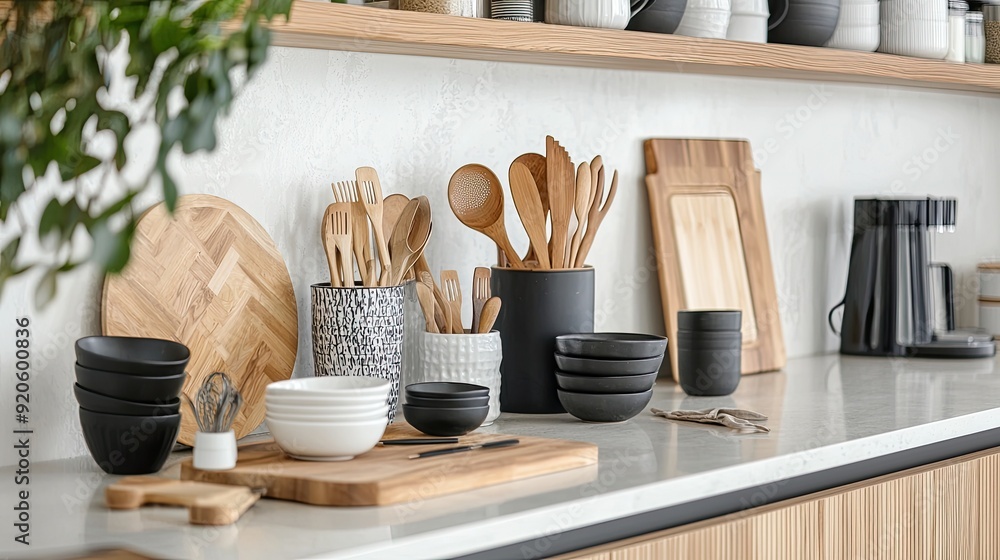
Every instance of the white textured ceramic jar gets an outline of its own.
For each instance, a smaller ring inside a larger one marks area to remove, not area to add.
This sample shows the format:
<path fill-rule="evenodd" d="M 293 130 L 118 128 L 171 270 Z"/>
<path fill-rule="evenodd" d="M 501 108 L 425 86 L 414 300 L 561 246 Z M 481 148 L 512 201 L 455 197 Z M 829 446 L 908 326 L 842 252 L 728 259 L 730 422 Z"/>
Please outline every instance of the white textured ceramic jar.
<path fill-rule="evenodd" d="M 726 38 L 731 16 L 732 5 L 730 0 L 688 0 L 687 6 L 680 23 L 674 34 L 692 37 L 711 38 Z"/>
<path fill-rule="evenodd" d="M 419 355 L 420 363 L 420 382 L 441 381 L 470 383 L 488 387 L 490 391 L 490 411 L 483 425 L 490 425 L 500 414 L 500 394 L 501 386 L 500 367 L 503 355 L 500 335 L 497 330 L 486 334 L 448 334 L 422 333 L 422 337 Z"/>
<path fill-rule="evenodd" d="M 546 7 L 545 22 L 551 24 L 598 28 L 625 29 L 632 16 L 643 8 L 647 4 L 647 0 L 636 1 L 624 0 L 547 0 Z"/>
<path fill-rule="evenodd" d="M 878 0 L 842 0 L 838 21 L 832 37 L 827 42 L 824 46 L 831 48 L 869 52 L 875 51 L 880 43 L 880 8 Z"/>
<path fill-rule="evenodd" d="M 769 11 L 769 6 L 767 0 L 731 0 L 731 15 L 727 30 L 726 38 L 732 40 L 757 43 L 767 43 L 767 38 Z"/>
<path fill-rule="evenodd" d="M 949 47 L 948 3 L 940 0 L 881 0 L 880 5 L 880 39 L 879 52 L 931 59 L 943 59 L 947 54 Z"/>

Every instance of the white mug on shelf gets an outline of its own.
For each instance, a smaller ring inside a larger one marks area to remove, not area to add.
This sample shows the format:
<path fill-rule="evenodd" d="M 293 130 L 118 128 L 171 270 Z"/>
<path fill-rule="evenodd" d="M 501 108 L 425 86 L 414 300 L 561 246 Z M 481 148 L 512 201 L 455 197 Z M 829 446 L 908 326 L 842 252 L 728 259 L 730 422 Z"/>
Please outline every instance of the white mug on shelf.
<path fill-rule="evenodd" d="M 646 7 L 650 0 L 547 0 L 546 7 L 545 22 L 552 24 L 599 28 L 624 29 L 632 17 Z"/>

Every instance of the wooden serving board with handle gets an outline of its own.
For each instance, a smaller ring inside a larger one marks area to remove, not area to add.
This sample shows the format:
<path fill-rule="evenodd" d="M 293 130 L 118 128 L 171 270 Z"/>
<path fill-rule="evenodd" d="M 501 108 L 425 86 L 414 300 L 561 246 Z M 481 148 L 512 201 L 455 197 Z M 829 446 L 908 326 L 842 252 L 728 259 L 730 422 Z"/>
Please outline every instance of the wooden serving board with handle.
<path fill-rule="evenodd" d="M 479 450 L 421 459 L 408 459 L 412 454 L 450 447 L 454 445 L 378 446 L 353 460 L 341 462 L 313 462 L 296 460 L 285 455 L 275 443 L 254 444 L 240 448 L 236 468 L 226 471 L 203 471 L 195 469 L 190 460 L 182 464 L 181 479 L 263 488 L 266 497 L 327 506 L 375 506 L 409 502 L 582 467 L 595 466 L 598 460 L 598 446 L 589 443 L 535 437 L 472 433 L 461 437 L 459 445 L 516 438 L 521 441 L 518 445 L 495 449 Z M 406 424 L 394 424 L 387 428 L 384 439 L 397 439 L 427 437 Z"/>
<path fill-rule="evenodd" d="M 105 497 L 107 506 L 112 509 L 135 509 L 147 504 L 183 506 L 189 509 L 189 523 L 203 525 L 226 525 L 234 523 L 260 498 L 260 493 L 248 487 L 178 480 L 155 477 L 134 476 L 124 478 L 106 488 Z"/>
<path fill-rule="evenodd" d="M 291 378 L 298 348 L 298 325 L 296 301 L 290 276 L 277 246 L 254 218 L 230 201 L 208 195 L 186 195 L 179 198 L 174 214 L 169 213 L 163 202 L 151 208 L 138 220 L 131 261 L 120 275 L 109 275 L 105 280 L 102 305 L 102 330 L 104 335 L 162 338 L 183 343 L 192 350 L 183 392 L 193 400 L 202 384 L 215 370 L 227 373 L 244 397 L 244 403 L 232 426 L 237 438 L 246 436 L 264 421 L 264 391 L 269 382 Z M 182 422 L 178 442 L 193 446 L 197 426 L 190 411 L 182 406 Z"/>

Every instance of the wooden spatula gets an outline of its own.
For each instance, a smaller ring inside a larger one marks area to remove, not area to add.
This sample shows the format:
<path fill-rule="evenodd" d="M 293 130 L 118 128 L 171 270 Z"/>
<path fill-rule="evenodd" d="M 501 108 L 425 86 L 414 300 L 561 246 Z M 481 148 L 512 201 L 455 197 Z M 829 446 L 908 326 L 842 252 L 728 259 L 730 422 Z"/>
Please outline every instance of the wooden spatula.
<path fill-rule="evenodd" d="M 483 267 L 477 267 L 474 272 L 473 285 L 473 319 L 472 326 L 474 332 L 477 332 L 481 317 L 483 307 L 486 302 L 491 296 L 491 274 L 490 269 Z"/>
<path fill-rule="evenodd" d="M 511 166 L 509 172 L 509 179 L 512 196 L 523 226 L 528 235 L 533 250 L 541 269 L 551 269 L 549 258 L 545 226 L 545 215 L 536 185 L 529 169 L 522 164 L 515 161 Z"/>
<path fill-rule="evenodd" d="M 188 507 L 189 523 L 203 525 L 226 525 L 234 523 L 252 506 L 259 500 L 261 493 L 244 486 L 226 485 L 192 481 L 184 481 L 154 477 L 125 477 L 108 486 L 105 491 L 105 502 L 110 509 L 135 509 L 146 504 L 156 504 Z"/>
<path fill-rule="evenodd" d="M 434 333 L 440 333 L 435 318 L 435 305 L 433 291 L 422 282 L 417 282 L 416 285 L 418 300 L 421 306 L 425 320 L 425 328 L 427 332 Z"/>
<path fill-rule="evenodd" d="M 553 268 L 563 268 L 566 257 L 566 250 L 569 224 L 575 199 L 574 194 L 573 183 L 567 181 L 567 164 L 571 169 L 572 165 L 566 152 L 550 135 L 547 139 L 547 148 L 546 159 L 548 171 L 548 191 L 551 213 L 552 229 L 549 247 L 549 259 Z"/>
<path fill-rule="evenodd" d="M 543 211 L 543 225 L 547 223 L 549 211 L 549 203 L 547 189 L 547 170 L 545 156 L 535 153 L 527 153 L 517 157 L 514 161 L 522 164 L 529 169 L 535 182 L 538 192 Z M 538 260 L 533 246 L 529 246 L 529 249 L 524 258 L 525 262 Z"/>
<path fill-rule="evenodd" d="M 388 252 L 387 238 L 383 229 L 383 198 L 381 185 L 376 171 L 370 167 L 361 167 L 356 170 L 356 175 L 359 198 L 363 203 L 374 233 L 380 265 L 378 280 L 379 286 L 388 286 L 391 268 L 391 261 Z"/>
<path fill-rule="evenodd" d="M 443 289 L 442 290 L 451 308 L 450 310 L 452 319 L 452 334 L 464 334 L 464 330 L 461 322 L 462 296 L 460 282 L 457 271 L 453 270 L 442 270 L 441 277 Z"/>
<path fill-rule="evenodd" d="M 568 267 L 573 267 L 577 257 L 581 244 L 590 207 L 592 202 L 591 197 L 591 168 L 589 164 L 585 162 L 580 164 L 576 177 L 576 186 L 574 212 L 577 222 L 577 227 L 570 243 L 571 249 L 568 263 Z"/>
<path fill-rule="evenodd" d="M 418 274 L 418 281 L 428 287 L 434 297 L 434 318 L 439 332 L 446 334 L 450 332 L 450 314 L 446 314 L 448 307 L 443 309 L 438 302 L 443 300 L 443 296 L 439 298 L 440 291 L 436 284 L 430 271 L 421 271 Z"/>
<path fill-rule="evenodd" d="M 608 212 L 617 192 L 618 182 L 618 172 L 615 170 L 609 194 L 601 206 L 603 179 L 599 181 L 598 192 L 595 197 L 588 217 L 587 230 L 585 234 L 574 266 L 578 268 L 583 267 L 588 254 L 598 230 L 604 218 Z M 603 168 L 601 171 L 603 175 Z"/>
<path fill-rule="evenodd" d="M 480 322 L 476 330 L 477 333 L 489 333 L 492 329 L 497 319 L 501 306 L 501 300 L 497 297 L 491 297 L 486 303 L 483 308 Z"/>

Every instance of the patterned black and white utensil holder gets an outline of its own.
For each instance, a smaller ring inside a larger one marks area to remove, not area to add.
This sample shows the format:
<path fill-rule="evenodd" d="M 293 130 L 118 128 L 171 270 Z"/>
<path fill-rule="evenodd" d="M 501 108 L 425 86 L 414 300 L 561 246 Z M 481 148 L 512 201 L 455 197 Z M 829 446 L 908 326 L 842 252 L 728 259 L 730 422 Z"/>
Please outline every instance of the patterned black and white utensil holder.
<path fill-rule="evenodd" d="M 492 0 L 491 5 L 491 18 L 498 19 L 526 22 L 531 22 L 535 21 L 534 12 L 534 0 Z"/>
<path fill-rule="evenodd" d="M 311 285 L 312 325 L 312 340 L 315 376 L 367 376 L 390 380 L 392 384 L 389 397 L 389 422 L 394 419 L 399 396 L 404 326 L 404 286 L 336 288 L 327 283 Z"/>

